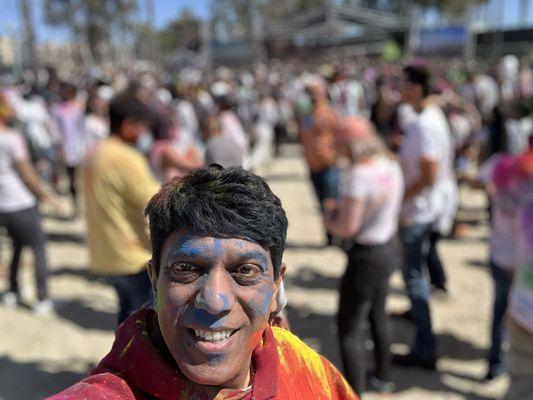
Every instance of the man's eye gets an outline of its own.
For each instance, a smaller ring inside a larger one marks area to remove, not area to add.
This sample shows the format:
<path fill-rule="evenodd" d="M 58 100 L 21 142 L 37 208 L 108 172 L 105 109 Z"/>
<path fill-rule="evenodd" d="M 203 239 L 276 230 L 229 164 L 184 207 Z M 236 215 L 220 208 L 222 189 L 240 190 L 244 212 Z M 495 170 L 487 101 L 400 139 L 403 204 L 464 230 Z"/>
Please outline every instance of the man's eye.
<path fill-rule="evenodd" d="M 198 270 L 198 266 L 197 268 L 195 265 L 187 263 L 177 263 L 172 265 L 172 268 L 174 271 L 189 272 Z"/>
<path fill-rule="evenodd" d="M 250 264 L 245 264 L 237 267 L 233 270 L 233 274 L 237 279 L 251 280 L 257 277 L 261 273 L 261 269 L 257 266 Z"/>
<path fill-rule="evenodd" d="M 193 264 L 187 263 L 176 263 L 171 265 L 169 269 L 169 273 L 173 280 L 183 283 L 189 283 L 194 281 L 200 276 L 202 272 L 201 268 Z"/>

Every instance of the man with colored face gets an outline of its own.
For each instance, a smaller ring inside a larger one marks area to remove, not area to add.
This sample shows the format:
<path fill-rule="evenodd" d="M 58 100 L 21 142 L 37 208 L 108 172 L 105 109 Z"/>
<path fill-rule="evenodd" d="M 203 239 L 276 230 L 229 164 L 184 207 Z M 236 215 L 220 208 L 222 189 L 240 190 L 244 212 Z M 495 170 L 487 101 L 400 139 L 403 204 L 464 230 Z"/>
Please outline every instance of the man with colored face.
<path fill-rule="evenodd" d="M 357 398 L 340 373 L 327 361 L 286 330 L 270 326 L 269 321 L 278 309 L 278 293 L 285 268 L 282 259 L 288 222 L 280 201 L 261 178 L 240 168 L 224 168 L 213 166 L 193 173 L 187 177 L 170 181 L 152 198 L 146 210 L 150 225 L 152 256 L 148 269 L 156 300 L 154 309 L 143 308 L 127 319 L 117 330 L 113 348 L 89 377 L 50 399 L 215 399 L 220 400 L 255 399 L 353 399 Z"/>
<path fill-rule="evenodd" d="M 164 340 L 180 369 L 190 379 L 201 384 L 218 386 L 225 385 L 237 388 L 247 387 L 251 379 L 250 352 L 260 343 L 262 334 L 270 315 L 276 308 L 275 294 L 278 289 L 281 278 L 279 273 L 275 274 L 269 253 L 261 245 L 246 239 L 201 237 L 188 235 L 182 232 L 175 232 L 168 237 L 164 244 L 159 268 L 152 266 L 151 271 L 157 298 L 158 325 Z"/>

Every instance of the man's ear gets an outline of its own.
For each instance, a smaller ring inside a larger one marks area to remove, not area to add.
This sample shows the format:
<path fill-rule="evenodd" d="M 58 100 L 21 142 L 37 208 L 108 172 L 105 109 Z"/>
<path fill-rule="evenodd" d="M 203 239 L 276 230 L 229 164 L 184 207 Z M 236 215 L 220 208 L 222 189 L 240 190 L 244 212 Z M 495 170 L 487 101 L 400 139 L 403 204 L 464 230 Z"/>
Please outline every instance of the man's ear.
<path fill-rule="evenodd" d="M 282 262 L 278 276 L 275 281 L 275 289 L 273 295 L 273 300 L 271 303 L 271 313 L 276 314 L 280 312 L 284 308 L 286 304 L 286 299 L 285 295 L 284 288 L 282 288 L 282 283 L 283 279 L 286 269 L 286 264 Z"/>
<path fill-rule="evenodd" d="M 283 278 L 286 271 L 286 265 L 283 261 L 280 268 L 280 270 L 276 284 L 279 286 L 279 284 Z"/>
<path fill-rule="evenodd" d="M 155 294 L 157 291 L 157 286 L 158 272 L 153 259 L 149 260 L 149 261 L 147 265 L 147 271 L 151 282 L 152 288 Z"/>

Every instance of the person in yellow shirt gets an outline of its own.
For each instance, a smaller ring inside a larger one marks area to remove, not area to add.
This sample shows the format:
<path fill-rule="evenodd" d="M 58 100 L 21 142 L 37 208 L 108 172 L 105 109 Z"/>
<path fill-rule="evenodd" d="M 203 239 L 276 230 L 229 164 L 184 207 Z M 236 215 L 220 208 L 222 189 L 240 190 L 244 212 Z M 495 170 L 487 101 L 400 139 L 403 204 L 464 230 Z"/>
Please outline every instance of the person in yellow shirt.
<path fill-rule="evenodd" d="M 104 278 L 117 292 L 119 303 L 118 324 L 142 305 L 153 300 L 150 282 L 146 269 L 146 265 L 151 256 L 151 250 L 146 221 L 143 212 L 149 200 L 159 190 L 159 184 L 153 176 L 143 155 L 133 146 L 148 128 L 150 117 L 150 111 L 144 104 L 130 95 L 120 94 L 110 103 L 109 114 L 111 135 L 93 148 L 86 159 L 82 172 L 82 178 L 91 272 Z"/>

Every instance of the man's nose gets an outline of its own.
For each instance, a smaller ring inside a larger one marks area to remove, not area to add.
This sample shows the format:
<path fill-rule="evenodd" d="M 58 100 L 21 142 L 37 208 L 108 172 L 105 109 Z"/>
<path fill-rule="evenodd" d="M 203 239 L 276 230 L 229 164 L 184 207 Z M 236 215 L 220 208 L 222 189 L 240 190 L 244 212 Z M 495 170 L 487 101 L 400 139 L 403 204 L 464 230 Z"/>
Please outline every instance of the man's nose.
<path fill-rule="evenodd" d="M 233 308 L 234 298 L 232 291 L 231 278 L 228 273 L 224 268 L 213 268 L 207 275 L 204 283 L 198 292 L 195 299 L 195 307 L 203 310 L 213 315 L 216 315 L 228 312 Z"/>

